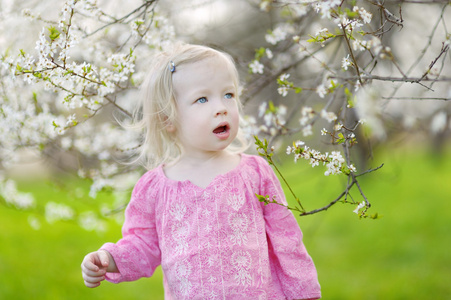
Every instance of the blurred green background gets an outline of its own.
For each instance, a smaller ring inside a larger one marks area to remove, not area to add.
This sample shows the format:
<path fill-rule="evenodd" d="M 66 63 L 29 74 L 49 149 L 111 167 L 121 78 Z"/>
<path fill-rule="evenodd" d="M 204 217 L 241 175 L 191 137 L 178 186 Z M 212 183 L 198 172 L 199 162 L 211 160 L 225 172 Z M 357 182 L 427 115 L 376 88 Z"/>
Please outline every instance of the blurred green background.
<path fill-rule="evenodd" d="M 384 162 L 384 168 L 360 178 L 362 187 L 372 206 L 370 213 L 378 212 L 383 218 L 376 220 L 360 220 L 352 211 L 356 206 L 338 203 L 326 212 L 297 219 L 304 233 L 304 241 L 317 267 L 324 299 L 451 299 L 451 285 L 449 281 L 451 272 L 451 207 L 449 203 L 451 194 L 451 148 L 447 147 L 441 156 L 415 144 L 409 147 L 392 146 L 375 152 L 374 159 L 368 166 L 375 167 Z M 86 288 L 81 277 L 80 264 L 85 254 L 95 250 L 107 241 L 115 241 L 120 238 L 120 225 L 113 221 L 108 222 L 108 229 L 104 234 L 84 230 L 77 224 L 68 222 L 46 223 L 41 215 L 41 229 L 33 230 L 27 221 L 31 213 L 18 211 L 0 204 L 0 299 L 163 299 L 162 276 L 160 268 L 151 279 L 144 278 L 136 282 L 118 284 L 104 283 L 97 289 Z M 344 176 L 324 177 L 321 168 L 312 169 L 308 164 L 300 161 L 296 164 L 285 162 L 281 168 L 308 210 L 325 205 L 342 191 Z M 72 192 L 44 182 L 21 184 L 21 190 L 35 192 L 38 202 L 59 201 L 70 196 Z M 351 194 L 358 201 L 362 201 L 356 189 Z M 93 205 L 89 199 L 79 205 Z"/>

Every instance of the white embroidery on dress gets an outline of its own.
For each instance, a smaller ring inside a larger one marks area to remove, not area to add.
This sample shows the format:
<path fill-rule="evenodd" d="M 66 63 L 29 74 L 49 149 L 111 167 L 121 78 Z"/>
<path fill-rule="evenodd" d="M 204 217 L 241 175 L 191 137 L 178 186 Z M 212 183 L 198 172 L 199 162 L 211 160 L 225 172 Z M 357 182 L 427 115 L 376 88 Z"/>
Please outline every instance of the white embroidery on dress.
<path fill-rule="evenodd" d="M 252 284 L 252 277 L 250 273 L 251 263 L 252 263 L 251 259 L 251 255 L 246 251 L 239 251 L 237 252 L 233 252 L 231 260 L 233 268 L 234 266 L 235 275 L 234 277 L 237 283 L 241 285 L 248 285 L 248 286 Z"/>
<path fill-rule="evenodd" d="M 187 240 L 190 230 L 190 226 L 188 222 L 184 219 L 187 210 L 185 204 L 181 203 L 175 203 L 171 208 L 170 212 L 171 216 L 175 219 L 171 226 L 171 230 L 172 236 L 176 244 L 175 249 L 174 248 L 176 254 L 181 254 L 185 253 L 188 249 L 188 245 Z"/>
<path fill-rule="evenodd" d="M 203 216 L 208 218 L 209 216 L 210 218 L 211 213 L 212 212 L 207 209 L 206 209 L 202 211 L 202 214 Z"/>
<path fill-rule="evenodd" d="M 178 221 L 180 222 L 175 222 L 173 223 L 171 228 L 172 232 L 172 237 L 173 237 L 176 244 L 175 249 L 174 249 L 177 254 L 181 254 L 185 253 L 188 249 L 188 244 L 186 240 L 188 238 L 189 230 L 189 223 L 185 221 L 182 222 Z"/>
<path fill-rule="evenodd" d="M 209 267 L 211 267 L 215 265 L 215 259 L 211 256 L 209 256 L 207 262 Z"/>
<path fill-rule="evenodd" d="M 245 199 L 243 195 L 239 194 L 232 194 L 231 196 L 230 194 L 227 200 L 228 204 L 236 211 L 237 211 L 242 207 L 245 202 Z"/>
<path fill-rule="evenodd" d="M 211 291 L 208 296 L 209 298 L 207 299 L 216 299 L 218 298 L 218 294 L 214 291 Z"/>
<path fill-rule="evenodd" d="M 208 281 L 212 284 L 216 283 L 217 281 L 216 277 L 215 277 L 211 275 L 210 275 L 208 279 Z"/>
<path fill-rule="evenodd" d="M 233 245 L 244 245 L 248 240 L 247 231 L 248 233 L 249 227 L 249 220 L 247 216 L 245 214 L 241 213 L 236 213 L 238 214 L 233 214 L 229 215 L 228 220 L 229 225 L 232 230 L 232 232 L 230 236 L 231 241 Z"/>
<path fill-rule="evenodd" d="M 178 283 L 176 287 L 176 292 L 181 295 L 185 297 L 186 297 L 190 296 L 191 288 L 192 288 L 192 284 L 189 279 L 192 272 L 192 267 L 188 260 L 186 258 L 185 260 L 177 262 L 175 266 L 176 276 Z"/>
<path fill-rule="evenodd" d="M 204 246 L 204 249 L 206 249 L 210 250 L 212 247 L 211 243 L 208 241 L 207 241 Z"/>
<path fill-rule="evenodd" d="M 186 205 L 183 203 L 176 203 L 174 204 L 173 204 L 170 210 L 170 214 L 178 221 L 182 221 L 184 218 L 185 213 L 186 215 L 186 209 L 187 211 Z"/>

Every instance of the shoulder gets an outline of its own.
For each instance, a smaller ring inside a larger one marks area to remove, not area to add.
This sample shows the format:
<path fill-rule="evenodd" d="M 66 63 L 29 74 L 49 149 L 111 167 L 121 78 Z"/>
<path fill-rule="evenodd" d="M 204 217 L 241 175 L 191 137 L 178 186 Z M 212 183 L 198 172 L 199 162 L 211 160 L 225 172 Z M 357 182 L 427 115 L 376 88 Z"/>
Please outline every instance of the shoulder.
<path fill-rule="evenodd" d="M 241 154 L 242 156 L 242 165 L 253 169 L 256 171 L 272 170 L 268 163 L 263 157 L 256 155 L 245 154 Z"/>
<path fill-rule="evenodd" d="M 162 185 L 162 181 L 164 181 L 162 170 L 162 165 L 156 168 L 148 171 L 142 175 L 135 185 L 132 194 L 132 198 L 139 198 L 143 196 L 149 196 L 149 194 L 155 192 L 158 187 Z"/>
<path fill-rule="evenodd" d="M 253 180 L 264 181 L 267 177 L 272 178 L 274 173 L 271 167 L 267 161 L 263 157 L 255 155 L 242 154 L 241 172 L 248 173 Z"/>

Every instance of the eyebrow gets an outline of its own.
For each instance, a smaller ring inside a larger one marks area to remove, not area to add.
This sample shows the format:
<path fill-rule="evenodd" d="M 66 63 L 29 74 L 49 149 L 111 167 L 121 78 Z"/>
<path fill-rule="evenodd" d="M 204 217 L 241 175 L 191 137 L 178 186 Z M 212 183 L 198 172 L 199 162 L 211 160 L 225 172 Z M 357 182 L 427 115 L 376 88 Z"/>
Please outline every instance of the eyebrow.
<path fill-rule="evenodd" d="M 197 95 L 198 94 L 205 94 L 210 90 L 207 88 L 200 88 L 196 90 L 191 94 L 193 94 Z M 227 91 L 232 90 L 237 91 L 237 89 L 234 84 L 229 85 L 223 86 L 225 87 L 220 90 L 224 91 Z"/>

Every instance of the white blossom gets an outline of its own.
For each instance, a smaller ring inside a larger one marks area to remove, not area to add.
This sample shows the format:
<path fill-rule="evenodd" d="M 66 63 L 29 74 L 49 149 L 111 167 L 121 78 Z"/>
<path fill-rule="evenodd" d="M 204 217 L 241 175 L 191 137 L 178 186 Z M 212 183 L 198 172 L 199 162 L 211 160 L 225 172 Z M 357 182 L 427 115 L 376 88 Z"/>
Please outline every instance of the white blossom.
<path fill-rule="evenodd" d="M 289 89 L 288 87 L 284 86 L 280 87 L 277 90 L 279 94 L 283 97 L 286 97 L 288 93 Z"/>
<path fill-rule="evenodd" d="M 288 155 L 292 153 L 293 149 L 291 146 L 287 146 L 286 153 Z"/>
<path fill-rule="evenodd" d="M 340 152 L 336 151 L 332 151 L 330 157 L 329 155 L 330 162 L 326 163 L 327 171 L 324 173 L 326 176 L 338 174 L 342 173 L 341 168 L 343 164 L 345 161 Z"/>
<path fill-rule="evenodd" d="M 360 210 L 361 209 L 365 207 L 366 205 L 364 201 L 360 202 L 362 203 L 359 203 L 355 210 L 352 211 L 357 214 L 358 214 Z"/>
<path fill-rule="evenodd" d="M 284 23 L 278 25 L 275 29 L 265 35 L 265 37 L 266 41 L 270 44 L 275 45 L 281 41 L 285 40 L 287 38 L 288 34 L 292 34 L 294 31 L 294 29 L 290 24 Z"/>
<path fill-rule="evenodd" d="M 319 1 L 314 4 L 316 12 L 320 13 L 321 14 L 323 18 L 331 19 L 331 9 L 333 9 L 339 5 L 340 5 L 341 1 L 339 0 L 329 0 L 325 1 Z"/>
<path fill-rule="evenodd" d="M 321 117 L 328 121 L 330 123 L 336 120 L 337 120 L 337 118 L 336 114 L 332 112 L 328 112 L 324 110 L 322 110 L 321 113 Z"/>
<path fill-rule="evenodd" d="M 430 127 L 430 130 L 432 134 L 437 134 L 442 132 L 445 130 L 447 123 L 447 114 L 445 111 L 441 111 L 437 113 L 436 113 L 432 119 Z"/>
<path fill-rule="evenodd" d="M 41 224 L 38 218 L 34 216 L 30 215 L 29 215 L 27 219 L 28 222 L 31 228 L 35 230 L 39 230 L 41 228 Z"/>
<path fill-rule="evenodd" d="M 17 188 L 16 182 L 10 179 L 3 182 L 0 177 L 0 196 L 5 199 L 6 203 L 15 207 L 19 209 L 29 209 L 35 207 L 35 200 L 32 194 L 28 193 L 19 192 Z"/>
<path fill-rule="evenodd" d="M 343 128 L 343 124 L 342 123 L 338 123 L 334 125 L 334 130 L 337 131 L 341 130 Z"/>
<path fill-rule="evenodd" d="M 265 52 L 267 57 L 269 58 L 267 59 L 272 59 L 273 57 L 273 52 L 270 50 L 272 49 L 266 48 Z"/>
<path fill-rule="evenodd" d="M 45 207 L 45 215 L 47 222 L 52 223 L 53 223 L 60 220 L 70 220 L 74 218 L 75 214 L 74 210 L 69 206 L 61 203 L 52 202 L 48 202 Z"/>
<path fill-rule="evenodd" d="M 286 81 L 290 76 L 290 74 L 286 73 L 282 73 L 284 74 L 280 75 L 279 79 L 281 80 L 279 81 Z"/>
<path fill-rule="evenodd" d="M 297 147 L 301 147 L 305 145 L 305 142 L 298 140 L 295 142 L 295 146 Z"/>
<path fill-rule="evenodd" d="M 313 125 L 308 124 L 310 125 L 306 125 L 302 130 L 303 136 L 308 136 L 313 135 L 312 126 Z"/>
<path fill-rule="evenodd" d="M 320 98 L 324 98 L 327 93 L 328 93 L 326 87 L 325 88 L 324 84 L 320 84 L 316 89 L 316 91 Z"/>
<path fill-rule="evenodd" d="M 347 56 L 342 59 L 342 67 L 344 70 L 348 70 L 348 67 L 352 66 L 352 63 L 349 57 L 349 53 Z"/>
<path fill-rule="evenodd" d="M 88 231 L 92 231 L 95 230 L 98 232 L 105 232 L 107 228 L 105 221 L 100 220 L 95 213 L 91 211 L 81 213 L 78 219 L 78 222 L 82 228 Z"/>
<path fill-rule="evenodd" d="M 253 60 L 249 65 L 250 70 L 251 68 L 252 73 L 257 74 L 263 74 L 264 70 L 264 65 L 262 64 L 257 60 Z"/>
<path fill-rule="evenodd" d="M 360 7 L 354 6 L 353 10 L 354 12 L 358 12 L 360 16 L 364 22 L 365 23 L 370 23 L 372 18 L 372 14 L 366 11 L 364 8 Z"/>
<path fill-rule="evenodd" d="M 374 86 L 369 87 L 360 89 L 355 98 L 355 106 L 360 124 L 365 124 L 370 129 L 372 134 L 380 140 L 384 140 L 386 136 L 384 125 L 381 119 L 382 109 L 380 103 L 380 93 L 381 91 Z"/>

